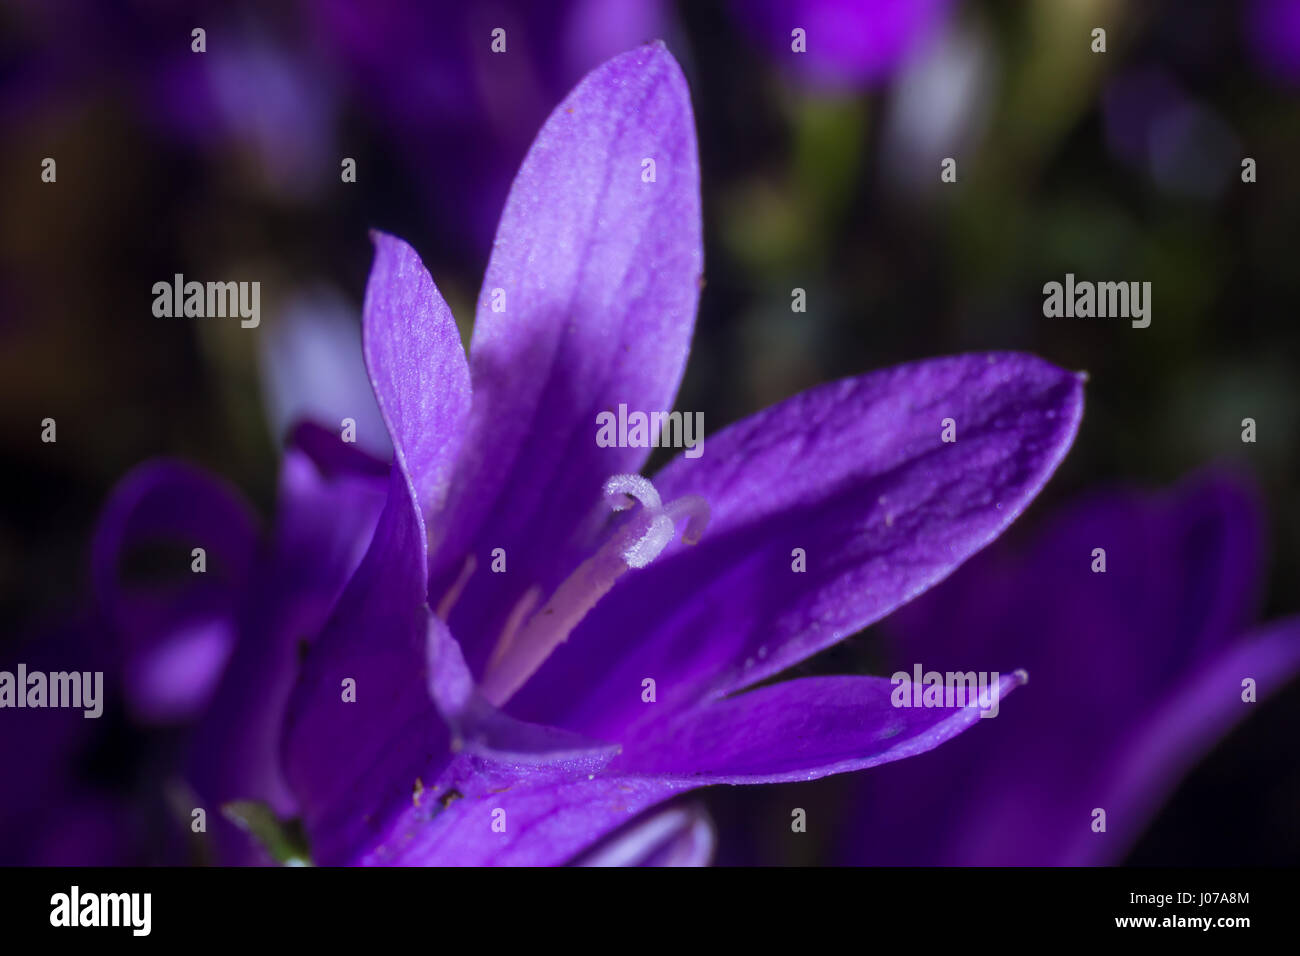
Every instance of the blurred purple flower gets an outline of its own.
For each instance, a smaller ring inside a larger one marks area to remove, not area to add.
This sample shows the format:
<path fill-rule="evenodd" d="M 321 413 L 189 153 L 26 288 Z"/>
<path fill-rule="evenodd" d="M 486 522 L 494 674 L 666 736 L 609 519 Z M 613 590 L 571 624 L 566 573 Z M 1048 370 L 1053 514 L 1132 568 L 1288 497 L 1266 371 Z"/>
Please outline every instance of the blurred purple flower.
<path fill-rule="evenodd" d="M 951 0 L 742 0 L 732 0 L 734 18 L 763 44 L 773 59 L 814 87 L 853 90 L 877 83 L 891 76 L 941 26 L 949 11 Z M 802 30 L 807 52 L 793 52 L 794 30 Z"/>
<path fill-rule="evenodd" d="M 1243 701 L 1243 679 L 1254 679 L 1260 699 L 1282 687 L 1300 667 L 1300 618 L 1251 630 L 1260 575 L 1260 520 L 1252 491 L 1227 476 L 1208 476 L 1157 497 L 1127 492 L 1096 495 L 1068 508 L 1021 548 L 1002 540 L 929 594 L 889 620 L 895 666 L 909 670 L 914 660 L 940 671 L 966 671 L 976 648 L 981 662 L 1028 668 L 1029 682 L 1003 714 L 943 748 L 941 760 L 927 756 L 882 770 L 854 787 L 853 816 L 857 833 L 845 848 L 846 863 L 926 865 L 1094 865 L 1119 863 L 1184 773 L 1238 722 L 1249 716 L 1254 705 Z M 1093 831 L 1095 809 L 1105 810 L 1106 832 Z M 1094 572 L 1095 548 L 1104 548 L 1105 573 Z"/>
<path fill-rule="evenodd" d="M 1300 0 L 1254 0 L 1246 9 L 1245 30 L 1247 40 L 1256 59 L 1263 70 L 1276 78 L 1293 85 L 1300 84 Z"/>
<path fill-rule="evenodd" d="M 392 0 L 379 4 L 358 5 L 350 0 L 326 0 L 313 6 L 311 18 L 320 43 L 345 70 L 354 99 L 395 138 L 395 153 L 408 164 L 411 177 L 425 193 L 440 233 L 472 246 L 475 252 L 487 247 L 513 175 L 533 135 L 553 105 L 585 73 L 613 55 L 664 33 L 666 15 L 663 0 L 566 0 L 550 4 L 503 0 L 490 4 L 470 4 L 440 0 Z M 504 30 L 505 53 L 493 53 L 493 30 Z"/>
<path fill-rule="evenodd" d="M 257 800 L 284 818 L 297 811 L 279 767 L 279 729 L 305 641 L 319 632 L 340 591 L 363 556 L 383 503 L 388 467 L 314 426 L 303 424 L 290 436 L 281 471 L 275 524 L 264 542 L 240 497 L 233 490 L 194 468 L 166 461 L 143 464 L 123 480 L 108 501 L 93 543 L 92 562 L 100 615 L 120 654 L 126 705 L 139 722 L 189 723 L 180 763 L 162 769 L 163 783 L 182 778 L 207 815 L 218 863 L 267 862 L 267 856 L 219 815 L 222 805 L 233 800 Z M 140 555 L 186 570 L 178 576 L 139 575 Z M 203 546 L 206 571 L 192 574 L 191 550 Z"/>
<path fill-rule="evenodd" d="M 1103 116 L 1109 149 L 1124 162 L 1144 172 L 1158 188 L 1167 193 L 1202 198 L 1218 198 L 1235 175 L 1242 146 L 1228 123 L 1210 108 L 1188 95 L 1168 72 L 1151 66 L 1124 71 L 1108 84 L 1103 95 Z"/>
<path fill-rule="evenodd" d="M 12 22 L 19 40 L 0 97 L 0 124 L 36 113 L 54 113 L 68 104 L 118 95 L 130 99 L 140 120 L 155 131 L 229 160 L 225 150 L 233 145 L 272 192 L 301 198 L 336 173 L 337 165 L 321 164 L 321 157 L 334 153 L 333 128 L 337 106 L 331 76 L 313 49 L 291 33 L 271 28 L 275 18 L 253 4 L 197 0 L 183 6 L 136 0 L 16 0 Z M 206 30 L 206 53 L 193 52 L 191 30 Z"/>

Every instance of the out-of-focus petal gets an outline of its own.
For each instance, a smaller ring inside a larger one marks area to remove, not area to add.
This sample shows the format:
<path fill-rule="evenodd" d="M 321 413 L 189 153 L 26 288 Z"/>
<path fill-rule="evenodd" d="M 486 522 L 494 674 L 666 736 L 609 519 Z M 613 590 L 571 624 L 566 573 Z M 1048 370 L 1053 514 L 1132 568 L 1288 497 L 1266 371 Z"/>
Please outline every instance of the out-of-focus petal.
<path fill-rule="evenodd" d="M 1004 715 L 932 754 L 884 768 L 861 781 L 855 815 L 859 836 L 845 842 L 852 862 L 906 864 L 1052 865 L 1119 861 L 1187 766 L 1251 707 L 1240 699 L 1242 677 L 1255 677 L 1261 697 L 1281 684 L 1295 663 L 1284 628 L 1249 645 L 1233 642 L 1253 613 L 1259 576 L 1260 518 L 1253 490 L 1228 476 L 1199 477 L 1158 498 L 1129 492 L 1097 494 L 1061 512 L 1027 546 L 1001 542 L 924 598 L 899 612 L 883 627 L 895 640 L 894 665 L 917 661 L 934 670 L 966 669 L 975 651 L 995 667 L 1025 665 L 1031 680 Z M 1096 808 L 1107 811 L 1106 832 L 1091 829 Z"/>
<path fill-rule="evenodd" d="M 1098 776 L 1094 805 L 1107 810 L 1107 831 L 1101 834 L 1080 829 L 1070 835 L 1062 862 L 1068 865 L 1104 865 L 1122 859 L 1184 774 L 1238 723 L 1250 716 L 1257 702 L 1280 690 L 1300 673 L 1300 616 L 1264 626 L 1214 655 L 1168 691 L 1160 705 L 1133 729 L 1134 733 Z M 1253 681 L 1253 701 L 1247 703 L 1244 681 Z"/>
<path fill-rule="evenodd" d="M 425 650 L 430 614 L 426 599 L 424 527 L 402 468 L 391 471 L 387 500 L 365 557 L 345 588 L 321 634 L 305 656 L 300 677 L 289 698 L 282 745 L 285 778 L 297 802 L 315 860 L 326 865 L 351 862 L 379 837 L 408 796 L 401 793 L 402 781 L 414 783 L 429 762 L 448 752 L 450 737 L 428 694 Z"/>
<path fill-rule="evenodd" d="M 140 465 L 119 483 L 106 504 L 92 544 L 92 574 L 97 601 L 120 649 L 128 703 L 137 717 L 150 721 L 172 721 L 190 718 L 205 707 L 233 648 L 235 619 L 245 595 L 258 537 L 254 514 L 235 490 L 197 469 L 179 462 L 160 461 Z M 203 548 L 206 571 L 194 572 L 195 548 Z"/>
<path fill-rule="evenodd" d="M 888 78 L 944 20 L 951 0 L 733 0 L 732 9 L 738 21 L 764 44 L 773 60 L 815 87 L 853 90 Z M 805 52 L 794 52 L 795 30 L 803 30 Z"/>
<path fill-rule="evenodd" d="M 270 552 L 252 587 L 246 609 L 240 620 L 240 640 L 210 705 L 198 725 L 190 746 L 188 780 L 211 810 L 233 800 L 260 800 L 282 817 L 293 816 L 297 809 L 280 770 L 279 738 L 286 705 L 302 655 L 324 625 L 337 598 L 364 555 L 387 495 L 387 469 L 374 474 L 374 461 L 339 440 L 338 436 L 304 427 L 294 432 L 314 441 L 315 458 L 292 442 L 284 457 Z M 217 842 L 220 861 L 240 864 L 260 858 L 260 850 L 220 813 L 209 812 L 209 831 Z M 316 458 L 336 467 L 323 472 Z M 330 441 L 338 445 L 331 454 L 325 450 Z"/>

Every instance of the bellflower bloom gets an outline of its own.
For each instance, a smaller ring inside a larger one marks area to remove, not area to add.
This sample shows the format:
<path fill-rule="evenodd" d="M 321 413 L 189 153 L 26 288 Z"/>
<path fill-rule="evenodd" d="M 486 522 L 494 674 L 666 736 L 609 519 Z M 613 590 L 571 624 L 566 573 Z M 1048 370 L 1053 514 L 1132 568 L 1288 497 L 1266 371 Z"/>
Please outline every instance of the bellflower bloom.
<path fill-rule="evenodd" d="M 684 790 L 708 784 L 801 780 L 882 763 L 928 750 L 978 720 L 977 708 L 900 712 L 889 705 L 890 682 L 878 678 L 816 678 L 752 687 L 879 618 L 942 577 L 1014 519 L 1046 480 L 1072 441 L 1081 411 L 1081 379 L 1031 357 L 996 353 L 927 361 L 817 388 L 709 437 L 702 457 L 680 456 L 649 481 L 638 474 L 645 447 L 601 447 L 595 440 L 597 414 L 616 408 L 670 409 L 689 345 L 702 270 L 698 167 L 688 93 L 679 69 L 661 43 L 617 57 L 588 76 L 548 119 L 514 182 L 484 280 L 468 364 L 449 311 L 412 249 L 380 234 L 364 308 L 364 355 L 395 452 L 387 500 L 367 553 L 308 653 L 287 709 L 283 762 L 315 860 L 326 863 L 556 863 L 566 861 L 640 811 Z M 941 440 L 944 418 L 961 423 L 957 442 Z"/>
<path fill-rule="evenodd" d="M 262 800 L 279 818 L 297 817 L 317 863 L 426 863 L 701 862 L 713 844 L 706 821 L 680 807 L 636 821 L 640 812 L 692 787 L 806 779 L 885 763 L 929 750 L 979 721 L 978 706 L 902 711 L 890 706 L 890 681 L 871 677 L 810 678 L 756 686 L 876 620 L 936 582 L 999 534 L 1029 503 L 1070 447 L 1082 412 L 1082 378 L 1029 356 L 1001 353 L 928 360 L 818 387 L 727 428 L 645 478 L 646 443 L 598 444 L 598 416 L 621 406 L 646 412 L 670 410 L 687 355 L 703 273 L 699 173 L 688 88 L 676 62 L 660 43 L 618 56 L 590 74 L 549 117 L 517 175 L 502 217 L 481 293 L 468 361 L 449 310 L 412 248 L 379 233 L 363 313 L 363 356 L 394 453 L 391 469 L 321 429 L 299 428 L 286 458 L 277 531 L 251 558 L 236 510 L 200 482 L 169 484 L 154 507 L 142 493 L 106 526 L 166 530 L 192 541 L 212 540 L 239 584 L 235 601 L 180 599 L 167 616 L 146 614 L 133 645 L 166 662 L 177 634 L 216 627 L 231 662 L 190 675 L 200 716 L 188 779 L 205 801 Z M 169 680 L 134 683 L 166 715 Z M 122 547 L 103 545 L 101 565 L 120 568 Z M 1005 695 L 1020 679 L 1009 674 L 996 689 Z"/>
<path fill-rule="evenodd" d="M 1002 540 L 928 595 L 889 620 L 885 630 L 894 638 L 894 663 L 903 668 L 918 660 L 939 671 L 968 669 L 972 647 L 981 649 L 981 661 L 1028 668 L 1029 682 L 999 718 L 943 748 L 941 760 L 929 755 L 888 768 L 855 785 L 851 805 L 858 836 L 849 843 L 846 862 L 925 865 L 1101 865 L 1120 863 L 1185 772 L 1254 707 L 1254 701 L 1280 689 L 1300 668 L 1300 617 L 1255 628 L 1253 612 L 1260 576 L 1260 520 L 1254 495 L 1239 480 L 1216 475 L 1199 477 L 1157 497 L 1128 491 L 1098 494 L 1067 508 L 1021 548 Z"/>

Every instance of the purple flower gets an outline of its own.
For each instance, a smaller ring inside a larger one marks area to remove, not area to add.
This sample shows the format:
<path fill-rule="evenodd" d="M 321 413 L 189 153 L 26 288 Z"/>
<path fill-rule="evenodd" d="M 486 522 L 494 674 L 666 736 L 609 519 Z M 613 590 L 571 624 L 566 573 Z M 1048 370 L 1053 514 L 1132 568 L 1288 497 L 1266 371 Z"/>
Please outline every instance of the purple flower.
<path fill-rule="evenodd" d="M 639 811 L 684 790 L 705 784 L 799 780 L 881 763 L 930 749 L 979 718 L 973 708 L 904 713 L 889 706 L 889 681 L 849 677 L 789 681 L 734 696 L 879 618 L 943 576 L 1012 521 L 1047 478 L 1073 439 L 1081 408 L 1081 379 L 1027 356 L 975 355 L 920 363 L 817 388 L 708 438 L 701 458 L 678 457 L 650 481 L 637 475 L 647 449 L 597 445 L 596 415 L 616 407 L 670 409 L 689 343 L 702 271 L 698 171 L 688 94 L 677 64 L 660 44 L 619 56 L 589 75 L 549 118 L 513 183 L 483 285 L 468 364 L 449 311 L 412 249 L 380 234 L 363 315 L 365 360 L 396 452 L 388 499 L 368 552 L 310 651 L 288 707 L 283 756 L 315 859 L 321 862 L 562 863 Z M 957 443 L 940 440 L 945 417 L 962 424 Z"/>
<path fill-rule="evenodd" d="M 869 677 L 810 678 L 754 687 L 878 619 L 933 584 L 1007 527 L 1040 489 L 1072 443 L 1082 409 L 1082 379 L 1030 356 L 1000 353 L 931 360 L 824 385 L 705 438 L 703 455 L 681 454 L 650 480 L 638 475 L 649 449 L 598 444 L 597 415 L 621 406 L 651 413 L 671 409 L 689 346 L 703 273 L 699 177 L 689 93 L 677 64 L 661 43 L 618 56 L 589 75 L 549 117 L 515 179 L 483 284 L 468 362 L 449 310 L 411 247 L 380 233 L 364 306 L 363 355 L 395 455 L 389 470 L 322 429 L 298 429 L 285 461 L 277 526 L 250 562 L 220 489 L 180 474 L 158 501 L 188 500 L 184 519 L 110 515 L 105 524 L 169 530 L 190 541 L 223 541 L 224 566 L 246 583 L 219 624 L 235 637 L 219 681 L 208 675 L 188 778 L 205 802 L 256 799 L 302 822 L 313 859 L 322 863 L 448 863 L 675 862 L 705 859 L 712 841 L 699 817 L 680 809 L 635 822 L 638 813 L 694 786 L 807 779 L 883 763 L 929 750 L 979 720 L 976 706 L 906 712 L 890 706 L 890 681 Z M 167 658 L 169 637 L 150 618 L 133 646 Z M 176 620 L 204 619 L 180 594 Z"/>
<path fill-rule="evenodd" d="M 1260 67 L 1277 79 L 1291 85 L 1300 84 L 1300 0 L 1253 0 L 1246 9 L 1244 29 L 1249 46 Z"/>
<path fill-rule="evenodd" d="M 733 3 L 734 17 L 766 47 L 769 55 L 812 86 L 830 89 L 858 89 L 887 79 L 932 36 L 947 16 L 952 0 L 749 0 Z M 801 42 L 804 49 L 797 51 L 795 45 Z"/>
<path fill-rule="evenodd" d="M 1238 722 L 1253 713 L 1243 682 L 1250 678 L 1259 699 L 1281 688 L 1300 667 L 1300 618 L 1252 629 L 1260 572 L 1260 523 L 1256 501 L 1248 488 L 1226 476 L 1204 476 L 1159 496 L 1122 492 L 1095 495 L 1064 510 L 1021 548 L 1001 541 L 931 593 L 888 621 L 895 665 L 909 670 L 915 660 L 940 672 L 969 670 L 972 647 L 997 666 L 1026 666 L 1030 681 L 998 718 L 944 747 L 941 760 L 928 756 L 885 769 L 859 788 L 851 805 L 858 832 L 847 853 L 850 863 L 973 865 L 1092 865 L 1119 863 L 1183 774 Z M 1098 809 L 1105 811 L 1105 831 L 1095 830 Z"/>

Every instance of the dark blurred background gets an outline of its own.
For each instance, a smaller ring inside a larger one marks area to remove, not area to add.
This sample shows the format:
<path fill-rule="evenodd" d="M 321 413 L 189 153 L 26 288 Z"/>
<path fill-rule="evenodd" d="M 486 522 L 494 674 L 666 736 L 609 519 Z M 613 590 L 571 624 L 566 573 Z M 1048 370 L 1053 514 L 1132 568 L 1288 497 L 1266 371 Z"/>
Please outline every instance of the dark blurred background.
<path fill-rule="evenodd" d="M 1230 462 L 1256 479 L 1267 505 L 1271 545 L 1263 617 L 1296 612 L 1300 557 L 1297 225 L 1300 221 L 1300 3 L 1275 1 L 811 3 L 889 25 L 880 48 L 807 66 L 791 53 L 777 2 L 414 3 L 7 0 L 0 7 L 0 444 L 5 490 L 0 527 L 0 602 L 6 642 L 38 630 L 85 605 L 88 537 L 107 492 L 130 467 L 154 455 L 180 455 L 226 477 L 269 514 L 281 432 L 295 396 L 275 392 L 315 339 L 354 339 L 371 252 L 367 229 L 387 229 L 414 244 L 467 332 L 494 225 L 512 175 L 544 117 L 584 72 L 610 55 L 660 35 L 685 68 L 696 112 L 703 176 L 707 277 L 680 407 L 704 410 L 710 431 L 818 382 L 925 356 L 979 349 L 1022 349 L 1090 374 L 1085 421 L 1072 453 L 1015 533 L 1079 491 L 1115 481 L 1162 487 L 1211 462 Z M 1300 688 L 1291 687 L 1225 740 L 1186 781 L 1130 857 L 1136 864 L 1300 861 Z M 802 863 L 833 858 L 832 833 L 801 839 L 780 823 L 755 842 L 754 819 L 788 820 L 788 806 L 843 813 L 843 781 L 708 794 L 728 860 Z M 1126 321 L 1044 318 L 1041 286 L 1072 271 L 1081 278 L 1148 279 L 1155 289 L 1152 326 L 1133 330 Z M 260 279 L 263 324 L 154 318 L 152 285 L 180 272 L 197 279 Z M 806 672 L 861 672 L 871 641 L 857 638 Z M 487 34 L 505 27 L 510 56 L 492 59 Z M 940 183 L 942 158 L 957 158 L 957 183 Z M 1257 419 L 1258 443 L 1242 444 L 1242 418 Z M 1107 53 L 1090 51 L 1090 30 L 1107 29 Z M 793 287 L 807 290 L 807 313 L 791 314 Z M 43 418 L 57 420 L 57 444 L 40 441 Z M 42 158 L 57 160 L 57 183 L 41 182 Z M 356 159 L 357 182 L 340 182 L 342 158 Z M 1256 160 L 1257 183 L 1241 182 L 1242 158 Z M 206 54 L 191 52 L 193 28 L 206 30 Z M 748 826 L 744 848 L 727 843 Z"/>

